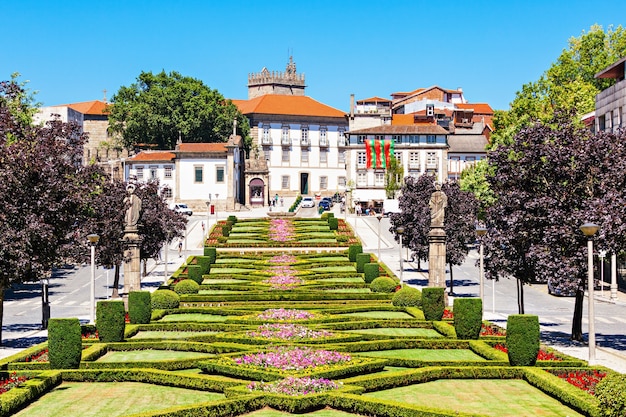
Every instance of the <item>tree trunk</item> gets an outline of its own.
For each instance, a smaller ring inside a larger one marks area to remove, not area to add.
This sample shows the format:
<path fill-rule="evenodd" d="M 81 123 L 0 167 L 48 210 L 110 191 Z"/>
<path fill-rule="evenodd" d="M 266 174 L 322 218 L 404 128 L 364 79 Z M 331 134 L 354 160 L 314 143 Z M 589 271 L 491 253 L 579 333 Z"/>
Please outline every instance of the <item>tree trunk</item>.
<path fill-rule="evenodd" d="M 454 287 L 453 268 L 453 264 L 449 264 L 450 272 L 450 284 L 449 295 L 454 295 L 453 289 Z"/>
<path fill-rule="evenodd" d="M 583 342 L 582 321 L 583 310 L 584 296 L 584 282 L 580 282 L 577 288 L 576 292 L 574 313 L 572 323 L 572 329 L 571 340 Z"/>
<path fill-rule="evenodd" d="M 113 285 L 112 294 L 111 298 L 120 298 L 118 289 L 119 285 L 120 275 L 120 265 L 116 263 L 115 267 L 114 280 Z"/>
<path fill-rule="evenodd" d="M 524 299 L 523 286 L 523 282 L 519 279 L 517 279 L 517 285 L 518 305 L 518 314 L 525 314 L 524 311 Z"/>

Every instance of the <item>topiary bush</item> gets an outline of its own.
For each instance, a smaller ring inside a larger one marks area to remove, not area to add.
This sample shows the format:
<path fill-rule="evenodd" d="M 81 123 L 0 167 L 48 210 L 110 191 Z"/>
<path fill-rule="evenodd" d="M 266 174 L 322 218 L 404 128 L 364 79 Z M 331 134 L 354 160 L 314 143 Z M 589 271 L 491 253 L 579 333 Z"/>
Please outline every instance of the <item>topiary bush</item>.
<path fill-rule="evenodd" d="M 232 224 L 235 224 L 237 221 L 237 217 L 234 215 L 230 215 L 227 217 L 227 221 L 232 222 Z"/>
<path fill-rule="evenodd" d="M 196 256 L 195 258 L 197 262 L 197 265 L 201 267 L 201 274 L 207 274 L 210 272 L 211 258 L 212 257 L 206 256 Z"/>
<path fill-rule="evenodd" d="M 540 349 L 540 329 L 538 316 L 522 314 L 520 315 L 509 315 L 507 319 L 506 344 L 508 351 L 508 356 L 510 365 L 515 366 L 534 366 Z"/>
<path fill-rule="evenodd" d="M 149 291 L 130 291 L 128 298 L 128 307 L 129 319 L 131 324 L 146 324 L 150 323 L 151 317 L 151 297 Z"/>
<path fill-rule="evenodd" d="M 329 217 L 328 221 L 330 230 L 338 230 L 338 225 L 339 223 L 337 218 L 333 217 Z"/>
<path fill-rule="evenodd" d="M 359 253 L 357 254 L 356 255 L 356 271 L 359 273 L 364 273 L 364 265 L 371 262 L 371 254 L 367 253 Z"/>
<path fill-rule="evenodd" d="M 392 299 L 392 305 L 400 307 L 420 307 L 421 305 L 422 294 L 420 290 L 409 286 L 405 286 L 395 293 Z"/>
<path fill-rule="evenodd" d="M 200 285 L 203 281 L 202 271 L 202 267 L 199 265 L 188 265 L 187 268 L 188 274 L 188 278 L 191 279 Z"/>
<path fill-rule="evenodd" d="M 356 245 L 350 245 L 348 249 L 348 257 L 350 262 L 356 262 L 356 255 L 363 252 L 362 245 L 358 244 L 354 244 Z"/>
<path fill-rule="evenodd" d="M 371 292 L 382 293 L 391 293 L 395 292 L 397 285 L 396 281 L 389 277 L 379 277 L 374 279 L 370 285 Z"/>
<path fill-rule="evenodd" d="M 459 339 L 478 339 L 479 337 L 482 324 L 482 300 L 478 298 L 455 298 L 453 303 L 454 325 L 458 340 Z"/>
<path fill-rule="evenodd" d="M 365 283 L 369 283 L 373 282 L 375 278 L 379 277 L 379 267 L 378 263 L 366 263 L 363 268 Z"/>
<path fill-rule="evenodd" d="M 155 290 L 151 295 L 151 306 L 153 310 L 160 309 L 174 309 L 179 307 L 180 297 L 174 291 L 170 290 Z"/>
<path fill-rule="evenodd" d="M 197 282 L 191 279 L 185 279 L 180 281 L 174 286 L 174 290 L 178 295 L 189 294 L 196 294 L 199 292 L 200 286 Z"/>
<path fill-rule="evenodd" d="M 599 402 L 600 415 L 606 417 L 621 417 L 626 416 L 626 374 L 610 373 L 600 381 L 595 387 L 595 396 Z"/>
<path fill-rule="evenodd" d="M 81 328 L 78 318 L 51 318 L 48 322 L 48 356 L 51 369 L 79 369 L 82 351 Z"/>
<path fill-rule="evenodd" d="M 224 237 L 228 237 L 229 235 L 230 230 L 230 226 L 226 225 L 223 225 L 222 228 L 222 234 Z"/>
<path fill-rule="evenodd" d="M 204 249 L 204 256 L 209 258 L 209 263 L 211 264 L 215 263 L 217 254 L 217 250 L 215 247 L 205 246 Z"/>
<path fill-rule="evenodd" d="M 443 287 L 427 287 L 422 289 L 422 309 L 426 320 L 433 321 L 439 321 L 442 319 L 445 308 L 445 296 Z"/>
<path fill-rule="evenodd" d="M 96 317 L 96 328 L 101 342 L 120 342 L 124 340 L 125 318 L 125 308 L 123 300 L 105 300 L 97 302 Z"/>

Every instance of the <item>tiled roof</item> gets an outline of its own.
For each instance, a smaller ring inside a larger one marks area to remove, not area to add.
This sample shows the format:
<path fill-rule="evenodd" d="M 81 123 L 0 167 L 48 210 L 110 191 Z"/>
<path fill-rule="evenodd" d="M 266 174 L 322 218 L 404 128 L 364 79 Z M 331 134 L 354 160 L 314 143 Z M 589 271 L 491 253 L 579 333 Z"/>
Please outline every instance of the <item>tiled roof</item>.
<path fill-rule="evenodd" d="M 138 154 L 130 158 L 129 158 L 128 162 L 132 163 L 135 162 L 148 162 L 167 161 L 169 162 L 174 160 L 176 156 L 174 152 L 168 151 L 143 151 Z"/>
<path fill-rule="evenodd" d="M 223 153 L 227 151 L 226 147 L 226 143 L 182 143 L 177 146 L 177 150 L 183 152 L 192 152 L 205 153 L 209 152 L 218 153 Z"/>
<path fill-rule="evenodd" d="M 346 132 L 346 134 L 351 135 L 384 134 L 394 135 L 409 134 L 449 134 L 449 132 L 441 126 L 432 124 L 412 124 L 410 125 L 385 125 L 362 129 Z"/>
<path fill-rule="evenodd" d="M 448 143 L 450 147 L 448 151 L 450 153 L 486 153 L 486 148 L 488 141 L 484 135 L 448 135 Z"/>
<path fill-rule="evenodd" d="M 357 104 L 370 103 L 387 103 L 391 102 L 391 100 L 383 98 L 376 96 L 370 98 L 359 100 L 357 100 Z"/>
<path fill-rule="evenodd" d="M 485 103 L 456 103 L 455 106 L 460 109 L 473 109 L 475 113 L 486 114 L 492 114 L 495 112 L 494 111 L 489 104 Z"/>
<path fill-rule="evenodd" d="M 269 95 L 265 95 L 249 100 L 231 100 L 235 104 L 244 115 L 251 114 L 263 114 L 282 115 L 305 116 L 330 117 L 345 117 L 346 113 L 342 111 L 321 103 L 307 96 Z"/>
<path fill-rule="evenodd" d="M 110 114 L 107 110 L 108 104 L 104 102 L 97 100 L 92 101 L 84 102 L 68 104 L 67 106 L 78 112 L 82 114 L 97 115 Z"/>

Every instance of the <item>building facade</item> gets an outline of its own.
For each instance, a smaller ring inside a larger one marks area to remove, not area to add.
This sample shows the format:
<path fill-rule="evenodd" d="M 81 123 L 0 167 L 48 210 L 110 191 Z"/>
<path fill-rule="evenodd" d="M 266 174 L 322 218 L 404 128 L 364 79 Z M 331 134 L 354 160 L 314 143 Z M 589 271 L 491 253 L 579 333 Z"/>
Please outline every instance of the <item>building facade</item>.
<path fill-rule="evenodd" d="M 626 112 L 626 81 L 625 76 L 626 56 L 594 76 L 600 78 L 615 79 L 615 84 L 602 91 L 596 95 L 595 103 L 595 131 L 615 131 L 618 129 L 626 128 L 626 122 L 624 119 Z"/>

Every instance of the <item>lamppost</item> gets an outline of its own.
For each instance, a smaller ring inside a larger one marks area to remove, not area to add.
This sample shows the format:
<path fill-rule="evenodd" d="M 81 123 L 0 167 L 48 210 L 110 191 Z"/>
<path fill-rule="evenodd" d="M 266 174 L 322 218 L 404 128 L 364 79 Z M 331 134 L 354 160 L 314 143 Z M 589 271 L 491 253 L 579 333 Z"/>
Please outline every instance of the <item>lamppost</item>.
<path fill-rule="evenodd" d="M 95 247 L 99 240 L 100 236 L 96 234 L 89 234 L 87 237 L 91 245 L 91 284 L 90 307 L 90 325 L 95 323 L 95 262 Z"/>
<path fill-rule="evenodd" d="M 217 206 L 219 194 L 217 192 L 216 195 L 216 199 L 215 206 L 214 210 L 215 208 L 215 213 L 216 223 L 217 225 L 218 219 L 218 213 Z"/>
<path fill-rule="evenodd" d="M 50 308 L 48 294 L 49 283 L 49 279 L 46 277 L 41 280 L 42 286 L 42 328 L 43 330 L 47 329 L 50 316 Z"/>
<path fill-rule="evenodd" d="M 376 216 L 376 217 L 378 221 L 378 252 L 377 254 L 378 260 L 380 263 L 380 256 L 381 236 L 381 222 L 383 215 L 380 213 L 379 212 Z"/>
<path fill-rule="evenodd" d="M 605 298 L 604 297 L 604 258 L 606 257 L 607 251 L 605 250 L 598 250 L 598 255 L 600 259 L 601 272 L 600 273 L 600 281 L 601 297 Z"/>
<path fill-rule="evenodd" d="M 399 237 L 399 252 L 400 272 L 400 279 L 401 285 L 404 285 L 403 280 L 403 271 L 402 252 L 402 248 L 403 242 L 402 237 L 403 239 L 403 234 L 405 230 L 403 226 L 396 227 L 396 231 Z"/>
<path fill-rule="evenodd" d="M 170 233 L 168 230 L 167 235 L 167 239 L 165 243 L 164 265 L 164 285 L 167 284 L 168 276 L 168 265 L 169 259 L 168 261 L 168 256 L 170 241 Z"/>
<path fill-rule="evenodd" d="M 588 298 L 589 306 L 588 310 L 589 332 L 588 338 L 589 354 L 588 362 L 591 366 L 595 361 L 595 341 L 594 292 L 593 263 L 593 237 L 599 229 L 599 226 L 593 223 L 588 222 L 580 226 L 580 229 L 587 238 L 588 240 L 587 246 L 588 254 Z"/>
<path fill-rule="evenodd" d="M 483 237 L 486 233 L 487 229 L 483 227 L 476 227 L 476 233 L 480 241 L 479 252 L 480 265 L 479 276 L 479 297 L 483 304 L 484 309 L 484 252 Z"/>
<path fill-rule="evenodd" d="M 209 193 L 209 199 L 206 203 L 207 209 L 207 222 L 206 226 L 207 234 L 207 239 L 208 237 L 209 229 L 210 215 L 211 197 L 211 193 Z"/>

